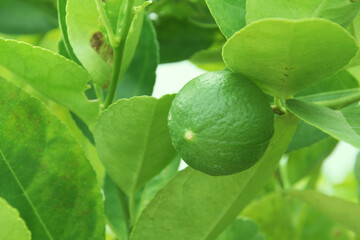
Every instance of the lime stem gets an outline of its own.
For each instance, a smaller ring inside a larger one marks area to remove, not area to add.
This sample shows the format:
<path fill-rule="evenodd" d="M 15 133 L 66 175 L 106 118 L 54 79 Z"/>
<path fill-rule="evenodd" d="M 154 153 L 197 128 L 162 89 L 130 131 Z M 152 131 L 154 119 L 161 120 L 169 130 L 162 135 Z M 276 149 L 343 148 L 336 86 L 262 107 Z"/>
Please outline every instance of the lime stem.
<path fill-rule="evenodd" d="M 126 41 L 131 24 L 133 19 L 134 13 L 133 11 L 134 7 L 134 0 L 129 0 L 127 4 L 128 4 L 127 7 L 126 16 L 123 28 L 122 27 L 119 41 L 119 45 L 113 49 L 114 56 L 113 65 L 112 75 L 107 98 L 104 106 L 105 110 L 114 101 L 116 89 L 120 78 L 122 62 L 125 48 Z"/>

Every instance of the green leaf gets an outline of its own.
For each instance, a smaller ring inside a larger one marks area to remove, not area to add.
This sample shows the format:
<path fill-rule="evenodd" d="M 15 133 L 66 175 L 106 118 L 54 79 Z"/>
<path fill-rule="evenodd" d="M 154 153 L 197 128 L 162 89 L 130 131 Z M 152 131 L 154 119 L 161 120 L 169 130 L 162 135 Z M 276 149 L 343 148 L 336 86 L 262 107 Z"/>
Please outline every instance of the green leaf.
<path fill-rule="evenodd" d="M 359 153 L 356 160 L 355 169 L 355 176 L 357 181 L 358 187 L 358 192 L 359 202 L 360 200 L 360 153 Z"/>
<path fill-rule="evenodd" d="M 305 122 L 300 120 L 293 137 L 291 142 L 290 143 L 286 152 L 288 153 L 297 150 L 310 146 L 318 142 L 327 138 L 329 138 L 329 135 L 320 130 L 313 126 L 308 124 Z"/>
<path fill-rule="evenodd" d="M 219 240 L 237 240 L 241 239 L 252 240 L 266 240 L 265 235 L 262 234 L 259 230 L 259 228 L 257 224 L 251 220 L 238 218 L 238 219 L 234 220 L 230 226 L 216 239 Z"/>
<path fill-rule="evenodd" d="M 334 221 L 339 223 L 353 231 L 355 234 L 360 235 L 360 205 L 352 202 L 346 201 L 342 199 L 336 197 L 332 197 L 315 191 L 309 190 L 303 191 L 288 191 L 287 193 L 294 197 L 298 198 L 316 209 Z"/>
<path fill-rule="evenodd" d="M 202 240 L 215 239 L 234 220 L 239 212 L 252 200 L 273 174 L 295 130 L 297 120 L 292 116 L 286 115 L 275 119 L 275 134 L 269 146 L 262 159 L 255 166 L 250 169 L 234 175 L 217 177 L 207 175 L 189 168 L 178 173 L 176 177 L 163 189 L 158 193 L 141 215 L 132 232 L 131 239 L 134 240 L 147 239 L 151 240 L 186 239 L 190 240 L 204 239 Z"/>
<path fill-rule="evenodd" d="M 20 218 L 19 213 L 19 212 L 8 204 L 4 199 L 0 198 L 0 227 L 1 225 L 0 234 L 0 239 L 7 240 L 30 240 L 31 238 L 31 234 L 26 225 L 23 219 Z"/>
<path fill-rule="evenodd" d="M 328 19 L 343 26 L 349 25 L 359 11 L 360 9 L 360 2 L 351 0 L 332 0 L 328 1 L 320 0 L 290 0 L 292 1 L 284 0 L 247 0 L 247 11 L 246 20 L 248 24 L 263 18 L 284 18 L 291 19 L 314 18 L 323 18 Z"/>
<path fill-rule="evenodd" d="M 95 127 L 94 134 L 97 148 L 99 156 L 112 179 L 126 194 L 132 195 L 150 179 L 162 170 L 173 158 L 177 154 L 171 144 L 170 136 L 168 132 L 167 121 L 168 112 L 174 95 L 167 95 L 159 99 L 145 96 L 119 100 L 102 113 Z"/>
<path fill-rule="evenodd" d="M 55 1 L 24 0 L 0 0 L 0 32 L 11 34 L 25 34 L 44 33 L 48 31 L 57 27 L 56 5 L 51 3 Z"/>
<path fill-rule="evenodd" d="M 80 64 L 80 62 L 76 56 L 72 48 L 69 40 L 67 27 L 66 18 L 66 10 L 67 0 L 57 0 L 58 14 L 59 23 L 59 27 L 61 32 L 62 38 L 62 42 L 67 54 L 68 54 L 69 59 L 71 59 L 77 63 Z"/>
<path fill-rule="evenodd" d="M 294 184 L 305 176 L 309 174 L 317 168 L 320 167 L 323 162 L 332 152 L 337 145 L 337 141 L 332 138 L 328 138 L 321 141 L 310 146 L 290 153 L 287 165 L 287 169 L 288 177 L 291 183 Z"/>
<path fill-rule="evenodd" d="M 97 183 L 95 174 L 84 154 L 80 145 L 74 138 L 66 126 L 53 115 L 49 111 L 39 100 L 31 97 L 4 80 L 0 80 L 1 85 L 0 92 L 0 140 L 0 179 L 0 196 L 7 200 L 10 204 L 19 210 L 21 216 L 26 222 L 32 234 L 32 239 L 104 239 L 104 233 L 105 227 L 102 197 Z"/>
<path fill-rule="evenodd" d="M 0 73 L 5 79 L 28 84 L 40 94 L 57 103 L 66 107 L 80 117 L 87 124 L 92 125 L 96 120 L 99 113 L 99 102 L 95 101 L 89 101 L 85 96 L 84 92 L 88 87 L 89 76 L 83 69 L 73 62 L 67 59 L 62 56 L 41 48 L 32 46 L 28 44 L 22 43 L 12 40 L 5 40 L 0 38 L 0 47 L 1 51 L 0 60 Z"/>
<path fill-rule="evenodd" d="M 209 48 L 213 42 L 216 34 L 218 30 L 214 29 L 205 28 L 197 26 L 187 20 L 179 20 L 173 17 L 163 17 L 154 22 L 157 34 L 160 47 L 160 63 L 164 63 L 175 62 L 185 60 L 190 58 L 195 52 Z"/>
<path fill-rule="evenodd" d="M 118 190 L 115 184 L 107 174 L 104 181 L 103 191 L 104 193 L 104 200 L 105 214 L 107 219 L 107 223 L 111 228 L 117 236 L 121 238 L 121 240 L 128 240 L 128 227 L 129 229 L 128 223 L 129 219 L 128 212 L 124 208 L 126 205 L 126 196 L 122 192 Z"/>
<path fill-rule="evenodd" d="M 275 192 L 270 194 L 259 200 L 253 202 L 247 206 L 244 210 L 241 215 L 242 216 L 249 218 L 255 221 L 259 226 L 261 232 L 265 234 L 267 240 L 284 240 L 295 239 L 295 228 L 292 222 L 292 210 L 289 206 L 289 202 L 285 199 L 283 195 Z"/>
<path fill-rule="evenodd" d="M 100 30 L 101 22 L 100 16 L 98 12 L 95 0 L 67 0 L 67 11 L 66 18 L 68 37 L 73 50 L 77 57 L 91 76 L 93 81 L 100 86 L 103 86 L 109 80 L 111 73 L 111 67 L 101 56 L 95 49 L 99 49 L 108 43 L 102 37 L 101 39 L 102 34 Z"/>
<path fill-rule="evenodd" d="M 246 25 L 245 19 L 246 9 L 246 0 L 205 0 L 209 8 L 211 13 L 215 19 L 220 29 L 226 38 L 230 38 L 234 33 L 238 31 Z"/>
<path fill-rule="evenodd" d="M 157 66 L 159 62 L 159 48 L 158 43 L 156 37 L 156 33 L 154 28 L 151 22 L 147 16 L 145 16 L 139 43 L 138 43 L 134 57 L 130 65 L 117 87 L 117 99 L 124 98 L 129 98 L 134 96 L 147 95 L 151 95 L 154 87 L 156 76 L 156 72 Z M 139 65 L 141 67 L 139 70 Z"/>
<path fill-rule="evenodd" d="M 336 24 L 324 19 L 287 20 L 283 19 L 264 19 L 256 22 L 247 26 L 231 37 L 225 45 L 223 51 L 224 61 L 229 68 L 235 72 L 241 73 L 251 79 L 256 83 L 268 94 L 284 99 L 289 98 L 297 92 L 318 82 L 342 69 L 356 55 L 358 48 L 355 41 L 348 32 Z"/>
<path fill-rule="evenodd" d="M 360 149 L 360 120 L 359 122 L 360 107 L 359 105 L 352 107 L 343 109 L 342 111 L 338 111 L 319 105 L 311 103 L 303 102 L 299 100 L 292 99 L 286 101 L 288 109 L 297 116 L 301 119 L 310 124 L 314 126 L 335 138 L 347 142 Z"/>

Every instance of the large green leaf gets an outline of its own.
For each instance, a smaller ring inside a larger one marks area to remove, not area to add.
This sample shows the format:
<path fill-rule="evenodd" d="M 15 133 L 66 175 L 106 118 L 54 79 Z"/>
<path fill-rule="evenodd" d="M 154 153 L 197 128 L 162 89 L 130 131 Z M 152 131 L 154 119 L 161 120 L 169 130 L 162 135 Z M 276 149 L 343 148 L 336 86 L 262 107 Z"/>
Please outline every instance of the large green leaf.
<path fill-rule="evenodd" d="M 5 40 L 0 38 L 0 47 L 1 51 L 0 58 L 0 73 L 5 79 L 12 80 L 17 79 L 29 85 L 39 93 L 44 96 L 66 107 L 80 117 L 85 122 L 90 125 L 94 123 L 99 113 L 99 103 L 96 101 L 89 101 L 85 96 L 84 92 L 88 87 L 89 76 L 83 69 L 73 62 L 61 56 L 47 50 L 12 40 Z"/>
<path fill-rule="evenodd" d="M 254 220 L 259 226 L 261 232 L 265 234 L 267 240 L 284 240 L 295 239 L 295 227 L 292 221 L 292 210 L 289 203 L 283 195 L 277 192 L 267 195 L 259 200 L 253 202 L 246 207 L 242 213 L 241 216 Z"/>
<path fill-rule="evenodd" d="M 261 233 L 258 226 L 255 222 L 248 219 L 245 219 L 239 218 L 235 220 L 234 220 L 230 226 L 215 240 L 237 240 L 241 239 L 248 240 L 266 240 L 265 235 Z"/>
<path fill-rule="evenodd" d="M 4 199 L 0 198 L 0 227 L 1 225 L 0 232 L 0 239 L 7 240 L 30 240 L 31 238 L 31 234 L 26 225 L 24 221 L 20 218 L 19 213 L 16 209 L 12 208 Z"/>
<path fill-rule="evenodd" d="M 309 190 L 305 190 L 303 191 L 289 191 L 288 194 L 297 198 L 298 198 L 313 207 L 327 216 L 334 221 L 339 223 L 353 231 L 360 236 L 360 205 L 356 203 L 350 202 L 336 197 L 332 197 L 315 191 Z"/>
<path fill-rule="evenodd" d="M 151 22 L 147 16 L 145 16 L 141 34 L 139 42 L 136 49 L 134 57 L 130 65 L 117 87 L 117 99 L 124 98 L 129 98 L 134 96 L 147 95 L 151 95 L 154 87 L 156 76 L 156 72 L 157 66 L 159 62 L 159 48 L 158 43 L 156 37 L 156 33 L 154 28 Z"/>
<path fill-rule="evenodd" d="M 284 18 L 291 19 L 314 18 L 325 18 L 344 26 L 349 25 L 359 11 L 360 9 L 360 2 L 355 0 L 290 0 L 247 0 L 247 11 L 246 20 L 248 24 L 263 18 Z"/>
<path fill-rule="evenodd" d="M 297 116 L 301 119 L 310 124 L 327 133 L 337 139 L 347 142 L 360 149 L 360 123 L 359 119 L 360 113 L 360 106 L 357 105 L 338 111 L 319 105 L 311 103 L 304 102 L 299 100 L 292 99 L 286 101 L 288 109 Z"/>
<path fill-rule="evenodd" d="M 57 27 L 56 8 L 55 1 L 47 0 L 48 1 L 30 0 L 0 0 L 0 32 L 11 34 L 25 34 L 44 33 L 48 31 Z"/>
<path fill-rule="evenodd" d="M 288 178 L 292 184 L 294 184 L 305 176 L 313 171 L 320 166 L 325 159 L 329 156 L 334 149 L 338 142 L 332 138 L 327 138 L 313 145 L 290 153 L 287 165 Z"/>
<path fill-rule="evenodd" d="M 284 99 L 292 96 L 297 92 L 337 72 L 347 65 L 352 58 L 356 55 L 358 48 L 355 41 L 350 34 L 338 25 L 327 20 L 323 19 L 290 20 L 280 19 L 264 19 L 251 24 L 241 30 L 231 37 L 225 45 L 223 51 L 224 60 L 228 67 L 235 72 L 241 73 L 251 79 L 256 83 L 267 93 Z"/>
<path fill-rule="evenodd" d="M 275 134 L 269 146 L 262 159 L 255 166 L 250 169 L 234 175 L 217 177 L 207 175 L 189 168 L 178 173 L 176 177 L 163 189 L 159 192 L 140 216 L 131 236 L 131 240 L 154 239 L 158 240 L 179 239 L 204 239 L 202 240 L 214 239 L 235 219 L 237 215 L 253 198 L 265 184 L 274 172 L 295 130 L 297 120 L 291 115 L 286 115 L 275 119 Z"/>
<path fill-rule="evenodd" d="M 234 33 L 238 31 L 246 25 L 245 21 L 246 7 L 246 0 L 205 0 L 209 8 L 211 13 L 215 19 L 220 29 L 226 38 L 230 38 Z"/>
<path fill-rule="evenodd" d="M 145 96 L 119 100 L 102 113 L 95 128 L 94 132 L 95 140 L 100 159 L 102 160 L 110 176 L 119 187 L 126 193 L 131 196 L 148 180 L 153 177 L 163 169 L 174 157 L 177 154 L 171 144 L 170 136 L 168 132 L 167 121 L 168 112 L 174 95 L 167 95 L 159 99 Z"/>
<path fill-rule="evenodd" d="M 79 143 L 74 138 L 66 126 L 53 115 L 49 111 L 39 100 L 31 97 L 4 80 L 0 80 L 1 85 L 0 92 L 0 139 L 2 139 L 0 143 L 0 196 L 7 200 L 10 204 L 19 210 L 21 216 L 26 222 L 32 234 L 32 239 L 36 240 L 57 239 L 104 239 L 104 233 L 105 227 L 102 197 L 97 183 L 95 174 L 84 154 Z"/>

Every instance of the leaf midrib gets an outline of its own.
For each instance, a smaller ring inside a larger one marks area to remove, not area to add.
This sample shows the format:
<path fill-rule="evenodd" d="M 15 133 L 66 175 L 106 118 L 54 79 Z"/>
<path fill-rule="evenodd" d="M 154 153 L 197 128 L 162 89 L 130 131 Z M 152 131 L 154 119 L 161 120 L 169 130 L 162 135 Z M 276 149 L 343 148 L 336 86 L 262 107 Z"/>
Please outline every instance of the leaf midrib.
<path fill-rule="evenodd" d="M 45 223 L 40 215 L 32 201 L 27 193 L 25 189 L 21 183 L 15 172 L 11 166 L 9 162 L 5 156 L 2 150 L 0 148 L 0 155 L 2 159 L 3 159 L 9 170 L 13 176 L 16 182 L 23 193 L 25 197 L 32 209 L 35 215 L 38 219 L 46 234 L 50 240 L 54 240 L 54 239 L 51 234 Z"/>

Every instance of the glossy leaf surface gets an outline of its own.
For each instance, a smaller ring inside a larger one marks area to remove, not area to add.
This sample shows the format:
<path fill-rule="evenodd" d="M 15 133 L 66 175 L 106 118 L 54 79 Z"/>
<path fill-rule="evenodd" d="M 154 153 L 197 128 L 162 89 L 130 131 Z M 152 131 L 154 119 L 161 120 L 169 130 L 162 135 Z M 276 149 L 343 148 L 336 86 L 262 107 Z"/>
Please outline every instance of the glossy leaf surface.
<path fill-rule="evenodd" d="M 32 234 L 32 239 L 50 240 L 57 239 L 104 239 L 105 223 L 104 218 L 102 197 L 97 183 L 95 174 L 84 154 L 80 145 L 74 138 L 66 126 L 53 115 L 49 111 L 39 100 L 31 97 L 4 80 L 1 80 L 0 97 L 0 140 L 0 178 L 0 197 L 4 198 L 13 206 L 19 210 L 21 216 L 26 222 Z"/>
<path fill-rule="evenodd" d="M 251 79 L 256 83 L 267 93 L 273 96 L 285 99 L 291 97 L 297 92 L 318 82 L 342 69 L 356 55 L 358 48 L 354 39 L 341 27 L 327 20 L 321 19 L 290 20 L 280 19 L 265 19 L 248 25 L 231 37 L 225 45 L 223 51 L 223 55 L 225 63 L 232 71 L 240 73 Z"/>
<path fill-rule="evenodd" d="M 284 0 L 247 0 L 247 13 L 246 20 L 248 24 L 255 21 L 265 18 L 284 18 L 291 19 L 314 18 L 323 18 L 328 19 L 345 27 L 349 25 L 359 11 L 360 9 L 360 1 L 344 0 L 290 0 L 292 1 Z"/>
<path fill-rule="evenodd" d="M 286 115 L 275 120 L 275 134 L 268 149 L 259 163 L 250 169 L 234 175 L 217 177 L 210 176 L 194 170 L 190 168 L 180 172 L 168 185 L 157 194 L 153 200 L 143 212 L 134 228 L 131 238 L 132 240 L 149 239 L 163 240 L 168 239 L 214 239 L 235 219 L 237 215 L 251 200 L 265 184 L 270 177 L 274 172 L 295 130 L 296 120 L 291 116 Z"/>
<path fill-rule="evenodd" d="M 1 51 L 0 58 L 0 67 L 2 71 L 0 73 L 4 78 L 9 80 L 18 79 L 20 82 L 28 84 L 40 94 L 57 103 L 66 107 L 78 115 L 82 120 L 90 125 L 94 123 L 99 113 L 99 103 L 95 101 L 89 101 L 85 95 L 84 91 L 88 88 L 89 75 L 83 69 L 73 62 L 59 55 L 44 49 L 12 40 L 5 40 L 0 38 L 0 47 Z"/>
<path fill-rule="evenodd" d="M 168 132 L 167 121 L 168 112 L 174 95 L 167 95 L 159 99 L 145 96 L 119 100 L 102 113 L 95 128 L 94 136 L 99 156 L 107 170 L 110 176 L 118 186 L 127 194 L 131 195 L 148 180 L 161 171 L 174 157 L 177 154 L 171 144 L 170 136 Z"/>
<path fill-rule="evenodd" d="M 359 119 L 360 113 L 360 106 L 358 105 L 343 109 L 342 111 L 336 111 L 326 107 L 310 103 L 299 101 L 301 100 L 290 99 L 292 100 L 287 100 L 288 109 L 301 119 L 310 124 L 327 133 L 337 139 L 345 141 L 360 149 L 360 123 Z"/>
<path fill-rule="evenodd" d="M 30 240 L 31 238 L 31 234 L 26 225 L 23 219 L 20 218 L 19 213 L 19 212 L 7 203 L 4 199 L 0 198 L 0 227 L 1 225 L 0 232 L 0 239 L 9 240 Z"/>

